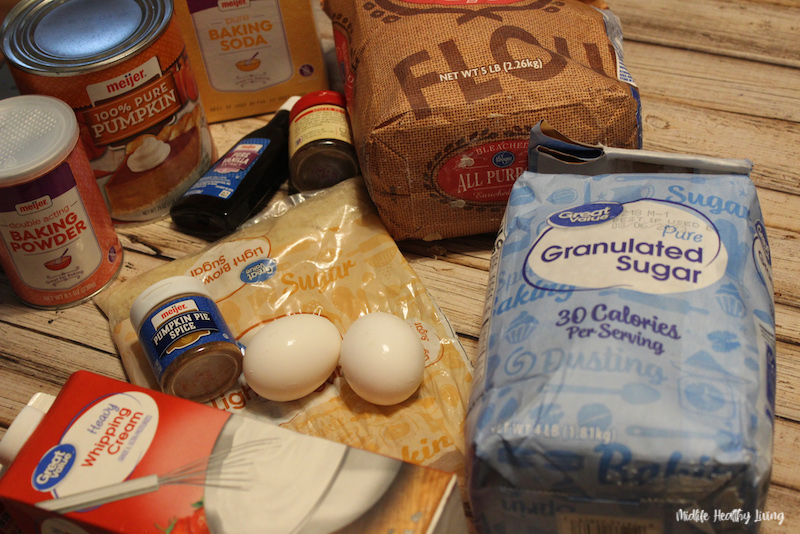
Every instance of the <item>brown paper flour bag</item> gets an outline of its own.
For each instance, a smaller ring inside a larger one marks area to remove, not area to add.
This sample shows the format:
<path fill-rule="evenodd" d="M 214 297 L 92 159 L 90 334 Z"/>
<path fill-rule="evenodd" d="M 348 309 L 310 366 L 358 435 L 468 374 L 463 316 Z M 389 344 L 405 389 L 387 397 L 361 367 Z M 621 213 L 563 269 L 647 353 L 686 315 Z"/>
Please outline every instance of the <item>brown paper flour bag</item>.
<path fill-rule="evenodd" d="M 331 19 L 355 143 L 369 191 L 385 225 L 396 240 L 418 238 L 429 240 L 497 231 L 512 184 L 527 167 L 527 139 L 532 126 L 544 119 L 570 138 L 587 143 L 626 148 L 641 147 L 640 105 L 636 86 L 622 63 L 622 35 L 617 18 L 608 10 L 598 9 L 578 0 L 407 0 L 325 0 L 324 8 Z"/>

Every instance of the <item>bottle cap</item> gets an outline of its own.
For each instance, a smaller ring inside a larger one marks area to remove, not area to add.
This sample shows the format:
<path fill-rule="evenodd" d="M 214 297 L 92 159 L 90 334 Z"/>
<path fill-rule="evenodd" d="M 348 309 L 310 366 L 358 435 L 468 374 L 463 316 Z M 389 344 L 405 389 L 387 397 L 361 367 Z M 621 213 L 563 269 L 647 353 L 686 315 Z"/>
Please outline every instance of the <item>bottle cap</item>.
<path fill-rule="evenodd" d="M 73 110 L 64 102 L 53 97 L 40 95 L 20 95 L 0 101 L 0 182 L 10 185 L 23 182 L 43 174 L 62 162 L 74 148 L 79 136 L 79 127 Z"/>
<path fill-rule="evenodd" d="M 150 286 L 141 293 L 132 304 L 130 312 L 130 320 L 137 334 L 142 323 L 153 308 L 161 302 L 174 296 L 190 293 L 198 294 L 210 298 L 212 297 L 205 287 L 202 281 L 196 278 L 189 276 L 177 276 L 164 279 Z"/>
<path fill-rule="evenodd" d="M 52 405 L 57 398 L 53 395 L 42 392 L 37 392 L 32 396 L 27 405 L 32 406 L 36 408 L 45 413 L 47 413 Z"/>
<path fill-rule="evenodd" d="M 300 96 L 292 96 L 284 102 L 276 112 L 285 111 L 291 111 L 293 107 L 301 98 Z"/>
<path fill-rule="evenodd" d="M 310 107 L 323 104 L 333 104 L 344 108 L 346 104 L 344 96 L 336 91 L 323 90 L 309 93 L 301 97 L 294 105 L 290 114 L 290 121 L 293 121 L 298 114 L 304 110 Z"/>
<path fill-rule="evenodd" d="M 0 465 L 6 466 L 12 462 L 25 444 L 44 416 L 44 412 L 35 407 L 27 404 L 20 412 L 8 428 L 0 443 Z"/>

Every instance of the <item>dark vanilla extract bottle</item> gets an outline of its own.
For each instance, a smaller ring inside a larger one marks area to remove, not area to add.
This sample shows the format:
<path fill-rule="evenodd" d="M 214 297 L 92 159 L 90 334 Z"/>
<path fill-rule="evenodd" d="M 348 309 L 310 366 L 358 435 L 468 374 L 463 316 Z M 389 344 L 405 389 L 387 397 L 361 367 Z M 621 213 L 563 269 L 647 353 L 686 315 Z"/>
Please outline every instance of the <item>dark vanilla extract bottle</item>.
<path fill-rule="evenodd" d="M 289 175 L 289 154 L 288 143 L 290 110 L 299 97 L 292 97 L 283 104 L 267 124 L 245 136 L 221 158 L 191 187 L 186 191 L 170 209 L 170 215 L 175 225 L 186 233 L 210 239 L 216 239 L 232 233 L 238 226 L 261 209 Z"/>

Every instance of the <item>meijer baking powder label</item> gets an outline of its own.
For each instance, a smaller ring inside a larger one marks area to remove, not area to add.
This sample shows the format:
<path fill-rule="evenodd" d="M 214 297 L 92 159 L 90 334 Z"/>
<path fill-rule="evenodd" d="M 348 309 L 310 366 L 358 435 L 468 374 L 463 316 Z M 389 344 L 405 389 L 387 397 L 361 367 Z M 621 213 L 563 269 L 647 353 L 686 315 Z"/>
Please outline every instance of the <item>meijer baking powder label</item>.
<path fill-rule="evenodd" d="M 43 308 L 59 308 L 78 304 L 92 297 L 112 281 L 122 264 L 122 248 L 83 147 L 78 141 L 79 130 L 73 111 L 65 103 L 50 97 L 29 95 L 10 98 L 0 102 L 0 243 L 0 262 L 16 295 L 28 305 Z"/>
<path fill-rule="evenodd" d="M 92 224 L 76 186 L 68 165 L 63 163 L 51 176 L 52 189 L 40 197 L 11 204 L 8 199 L 20 200 L 22 187 L 13 188 L 0 202 L 0 235 L 22 281 L 32 288 L 44 290 L 66 290 L 76 287 L 88 277 L 102 264 L 104 255 L 93 231 Z"/>

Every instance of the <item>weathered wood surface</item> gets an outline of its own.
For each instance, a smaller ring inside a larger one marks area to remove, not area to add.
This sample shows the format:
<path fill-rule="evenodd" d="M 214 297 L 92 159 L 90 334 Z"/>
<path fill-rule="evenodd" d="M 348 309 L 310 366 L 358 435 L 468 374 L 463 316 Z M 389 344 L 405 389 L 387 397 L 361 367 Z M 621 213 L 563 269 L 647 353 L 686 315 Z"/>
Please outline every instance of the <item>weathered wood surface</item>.
<path fill-rule="evenodd" d="M 754 164 L 753 179 L 757 185 L 772 247 L 777 308 L 778 384 L 772 483 L 766 510 L 785 513 L 785 524 L 764 523 L 762 533 L 796 533 L 800 527 L 800 356 L 800 167 L 796 153 L 800 143 L 800 4 L 794 0 L 699 0 L 691 2 L 676 0 L 608 0 L 622 21 L 625 34 L 625 61 L 642 93 L 645 149 L 751 159 Z M 16 302 L 4 277 L 0 276 L 0 435 L 35 391 L 54 393 L 72 372 L 84 368 L 124 380 L 125 375 L 101 312 L 91 302 L 62 311 L 36 311 Z M 407 242 L 399 244 L 410 262 L 457 331 L 468 354 L 476 352 L 493 236 L 477 236 L 433 243 Z M 167 219 L 153 223 L 118 230 L 127 252 L 119 280 L 123 280 L 175 258 L 199 250 L 206 242 L 174 232 Z M 258 117 L 214 125 L 211 130 L 220 153 L 244 134 L 265 122 L 268 117 Z M 458 280 L 459 289 L 454 291 L 453 280 Z"/>

